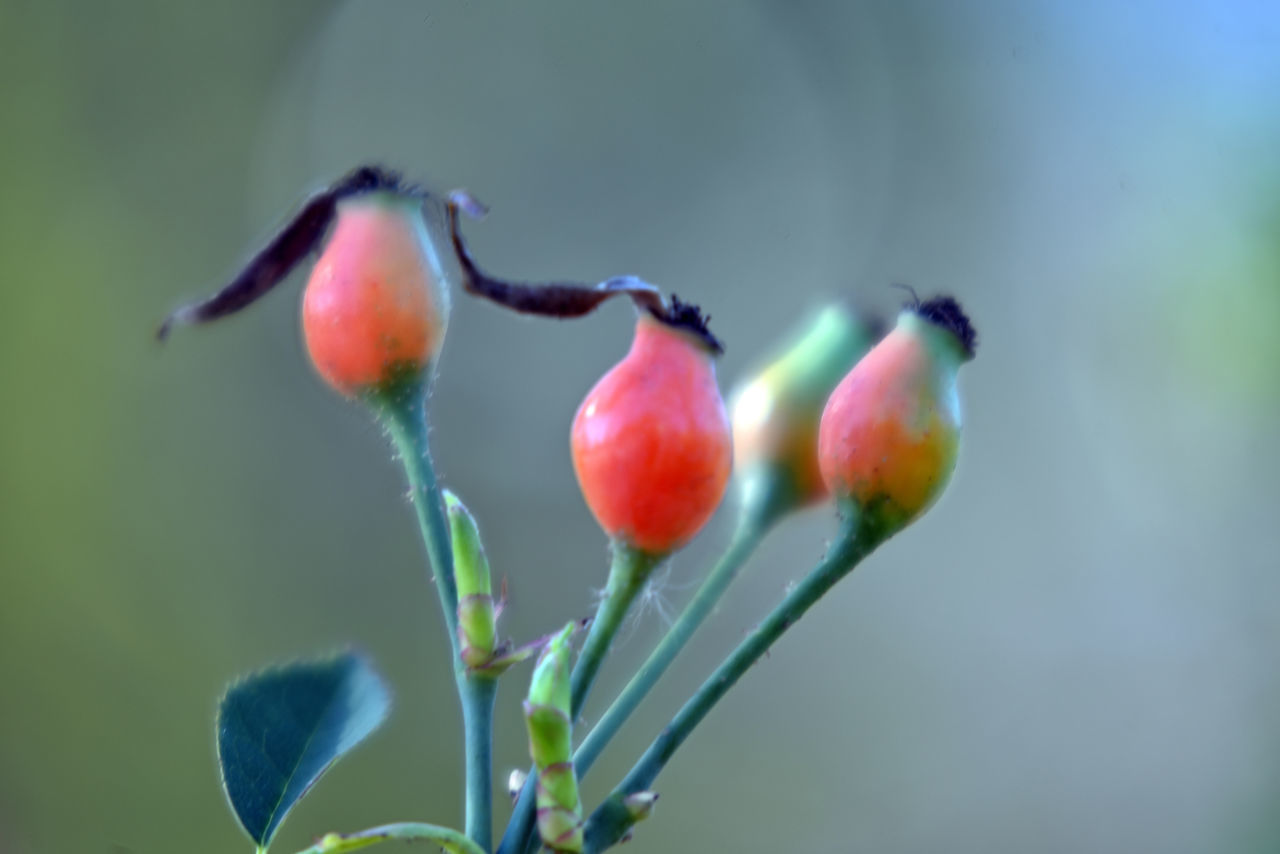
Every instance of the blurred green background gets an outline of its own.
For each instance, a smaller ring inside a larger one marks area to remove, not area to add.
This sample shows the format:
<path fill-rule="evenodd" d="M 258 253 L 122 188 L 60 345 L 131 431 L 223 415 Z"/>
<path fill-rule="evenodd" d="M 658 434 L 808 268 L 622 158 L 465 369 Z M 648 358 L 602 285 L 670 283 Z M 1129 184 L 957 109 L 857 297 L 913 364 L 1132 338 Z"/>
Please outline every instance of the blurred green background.
<path fill-rule="evenodd" d="M 179 301 L 214 290 L 306 192 L 362 161 L 383 161 L 440 188 L 466 186 L 494 211 L 468 230 L 475 253 L 498 274 L 589 280 L 632 271 L 707 307 L 729 349 L 719 366 L 726 388 L 824 297 L 849 290 L 885 310 L 902 298 L 888 282 L 957 293 L 980 327 L 980 354 L 961 379 L 969 418 L 961 468 L 944 502 L 841 585 L 716 711 L 660 780 L 663 803 L 632 844 L 635 851 L 1266 852 L 1280 851 L 1280 333 L 1280 10 L 1271 2 L 508 2 L 57 3 L 0 2 L 0 741 L 0 852 L 248 852 L 219 791 L 213 751 L 213 703 L 228 679 L 271 661 L 357 643 L 377 660 L 398 693 L 391 723 L 325 779 L 286 824 L 274 848 L 292 852 L 322 832 L 406 819 L 461 822 L 459 729 L 434 600 L 401 478 L 375 425 L 316 381 L 301 351 L 296 281 L 238 318 L 154 344 L 154 324 Z M 631 309 L 612 305 L 591 323 L 527 322 L 459 297 L 432 406 L 443 476 L 481 516 L 495 570 L 511 580 L 506 632 L 525 639 L 590 610 L 607 555 L 570 474 L 566 430 L 577 401 L 628 344 Z M 587 781 L 594 803 L 714 663 L 822 552 L 833 514 L 815 510 L 775 535 L 691 649 Z M 725 539 L 725 513 L 681 556 L 605 672 L 587 717 L 597 714 Z M 499 770 L 525 765 L 518 672 L 500 697 Z"/>

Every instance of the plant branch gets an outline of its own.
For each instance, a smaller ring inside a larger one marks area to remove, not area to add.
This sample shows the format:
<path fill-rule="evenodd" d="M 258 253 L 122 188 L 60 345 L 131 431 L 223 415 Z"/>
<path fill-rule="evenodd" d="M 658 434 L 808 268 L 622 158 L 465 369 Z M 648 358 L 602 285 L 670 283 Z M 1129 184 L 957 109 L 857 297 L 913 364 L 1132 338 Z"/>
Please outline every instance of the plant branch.
<path fill-rule="evenodd" d="M 652 571 L 661 561 L 660 557 L 645 553 L 619 542 L 614 542 L 612 562 L 605 591 L 571 676 L 571 717 L 576 723 L 600 667 L 633 602 L 646 585 Z M 524 854 L 535 849 L 537 845 L 535 826 L 535 795 L 537 776 L 536 771 L 530 773 L 516 803 L 511 819 L 498 849 L 501 854 Z"/>
<path fill-rule="evenodd" d="M 574 763 L 579 779 L 583 778 L 603 750 L 673 662 L 722 597 L 744 564 L 768 532 L 789 506 L 787 488 L 780 479 L 775 479 L 743 501 L 734 535 L 725 551 L 680 615 L 647 659 L 589 733 L 574 755 Z"/>
<path fill-rule="evenodd" d="M 876 512 L 856 514 L 857 519 L 847 523 L 825 557 L 810 573 L 718 667 L 662 731 L 615 790 L 589 817 L 586 829 L 586 852 L 594 854 L 605 850 L 623 839 L 633 821 L 622 800 L 628 795 L 648 790 L 671 757 L 715 705 L 791 625 L 886 538 L 886 532 Z"/>
<path fill-rule="evenodd" d="M 645 587 L 653 570 L 663 559 L 621 543 L 614 543 L 613 557 L 605 590 L 572 673 L 571 686 L 571 713 L 575 723 L 579 717 L 597 674 L 632 604 Z"/>
<path fill-rule="evenodd" d="M 492 770 L 493 717 L 498 681 L 491 676 L 469 675 L 461 683 L 461 694 L 463 703 L 466 763 L 466 834 L 485 852 L 492 851 L 492 795 L 493 791 Z"/>
<path fill-rule="evenodd" d="M 390 393 L 380 401 L 377 410 L 398 452 L 406 472 L 422 538 L 425 544 L 449 637 L 450 647 L 457 661 L 457 598 L 448 530 L 440 491 L 430 453 L 426 415 L 426 390 L 411 389 L 402 393 Z"/>
<path fill-rule="evenodd" d="M 453 668 L 463 714 L 466 774 L 466 826 L 468 835 L 484 853 L 490 851 L 492 831 L 492 766 L 493 712 L 497 682 L 489 675 L 469 672 L 461 660 L 457 626 L 457 593 L 448 528 L 441 495 L 430 453 L 426 415 L 426 389 L 412 386 L 397 393 L 388 393 L 375 403 L 404 464 L 422 537 L 428 553 L 449 639 Z"/>

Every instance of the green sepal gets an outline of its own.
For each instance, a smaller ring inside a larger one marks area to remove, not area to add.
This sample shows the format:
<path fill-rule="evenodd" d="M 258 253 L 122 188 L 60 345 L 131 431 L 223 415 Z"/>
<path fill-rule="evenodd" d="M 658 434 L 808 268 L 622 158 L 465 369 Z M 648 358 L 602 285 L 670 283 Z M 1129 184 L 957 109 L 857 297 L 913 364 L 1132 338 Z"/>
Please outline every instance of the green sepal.
<path fill-rule="evenodd" d="M 527 702 L 523 705 L 529 737 L 531 758 L 541 774 L 544 769 L 553 769 L 569 761 L 572 749 L 572 730 L 566 714 L 547 706 L 532 706 Z M 554 791 L 559 791 L 558 785 L 552 787 Z M 553 778 L 558 778 L 558 772 L 552 774 Z M 566 799 L 560 799 L 567 804 L 572 803 Z"/>
<path fill-rule="evenodd" d="M 503 673 L 512 666 L 528 660 L 544 649 L 553 636 L 547 635 L 525 643 L 519 646 L 513 646 L 509 640 L 499 644 L 492 657 L 477 665 L 468 667 L 470 673 L 481 676 L 496 677 Z M 578 620 L 574 625 L 575 630 L 590 626 L 590 619 Z M 500 614 L 503 606 L 499 601 L 496 610 Z"/>
<path fill-rule="evenodd" d="M 571 762 L 563 762 L 547 766 L 541 770 L 538 780 L 538 790 L 542 803 L 555 806 L 569 811 L 580 817 L 581 804 L 574 767 Z"/>
<path fill-rule="evenodd" d="M 554 805 L 546 806 L 539 800 L 537 810 L 537 821 L 539 834 L 548 849 L 558 852 L 582 852 L 584 844 L 584 829 L 581 813 L 565 809 Z"/>
<path fill-rule="evenodd" d="M 494 665 L 496 641 L 495 610 L 493 599 L 491 595 L 469 595 L 460 597 L 458 604 L 458 630 L 459 656 L 468 669 L 477 672 L 490 670 Z"/>
<path fill-rule="evenodd" d="M 512 666 L 527 660 L 533 656 L 538 647 L 534 645 L 526 645 L 514 648 L 504 645 L 495 652 L 492 657 L 476 665 L 469 666 L 469 671 L 478 675 L 493 677 L 499 676 Z"/>

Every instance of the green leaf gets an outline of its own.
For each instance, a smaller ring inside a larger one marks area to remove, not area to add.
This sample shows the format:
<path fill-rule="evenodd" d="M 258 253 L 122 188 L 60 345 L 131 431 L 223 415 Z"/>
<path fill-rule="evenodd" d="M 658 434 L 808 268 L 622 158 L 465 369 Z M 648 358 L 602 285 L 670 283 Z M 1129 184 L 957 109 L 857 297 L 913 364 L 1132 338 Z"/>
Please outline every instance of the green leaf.
<path fill-rule="evenodd" d="M 217 724 L 217 746 L 224 790 L 240 823 L 261 850 L 265 850 L 285 816 L 334 761 L 354 747 L 385 720 L 391 700 L 385 684 L 363 657 L 350 652 L 325 660 L 293 663 L 246 677 L 232 685 L 220 702 Z"/>

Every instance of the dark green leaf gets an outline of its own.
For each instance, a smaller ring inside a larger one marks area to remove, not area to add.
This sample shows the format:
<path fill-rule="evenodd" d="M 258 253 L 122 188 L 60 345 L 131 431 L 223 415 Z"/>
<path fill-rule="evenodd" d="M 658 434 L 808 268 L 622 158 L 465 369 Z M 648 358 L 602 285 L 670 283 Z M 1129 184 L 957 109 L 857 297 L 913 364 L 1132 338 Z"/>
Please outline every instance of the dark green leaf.
<path fill-rule="evenodd" d="M 240 824 L 259 846 L 265 849 L 287 813 L 333 762 L 347 752 L 386 720 L 390 695 L 381 679 L 361 656 L 347 652 L 333 659 L 294 663 L 246 677 L 230 687 L 220 702 L 217 725 L 217 745 L 224 789 Z"/>

